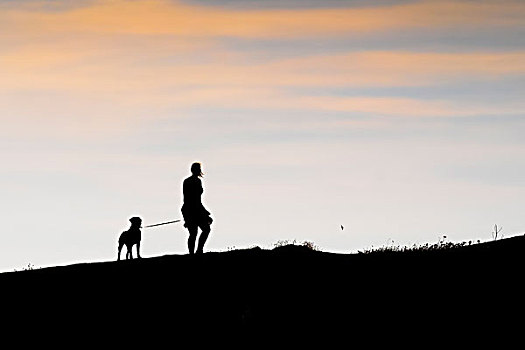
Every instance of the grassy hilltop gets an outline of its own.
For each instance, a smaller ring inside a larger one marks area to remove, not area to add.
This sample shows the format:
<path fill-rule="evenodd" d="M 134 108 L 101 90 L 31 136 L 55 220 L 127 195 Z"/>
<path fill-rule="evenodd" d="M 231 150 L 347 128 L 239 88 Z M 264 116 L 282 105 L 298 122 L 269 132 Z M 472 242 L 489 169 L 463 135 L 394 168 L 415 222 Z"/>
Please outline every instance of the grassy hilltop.
<path fill-rule="evenodd" d="M 132 329 L 144 336 L 156 334 L 168 337 L 173 331 L 181 332 L 199 327 L 215 330 L 223 330 L 233 335 L 266 334 L 277 332 L 300 332 L 345 330 L 354 336 L 362 335 L 364 331 L 414 333 L 431 333 L 443 329 L 471 332 L 487 329 L 522 312 L 525 305 L 522 286 L 525 237 L 520 236 L 480 244 L 405 251 L 380 251 L 356 254 L 336 254 L 313 250 L 306 246 L 287 245 L 268 250 L 258 248 L 206 254 L 199 256 L 171 255 L 127 261 L 80 264 L 0 274 L 0 284 L 5 305 L 2 314 L 14 326 L 28 323 L 39 327 L 84 334 L 88 328 L 94 334 L 103 331 L 115 335 Z"/>

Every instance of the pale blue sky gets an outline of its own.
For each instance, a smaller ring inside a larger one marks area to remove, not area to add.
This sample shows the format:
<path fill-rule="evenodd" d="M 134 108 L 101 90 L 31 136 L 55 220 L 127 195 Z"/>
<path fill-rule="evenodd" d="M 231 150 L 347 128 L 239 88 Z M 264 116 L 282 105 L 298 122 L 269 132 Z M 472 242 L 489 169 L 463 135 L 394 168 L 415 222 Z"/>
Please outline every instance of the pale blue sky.
<path fill-rule="evenodd" d="M 132 216 L 142 216 L 145 225 L 180 218 L 181 184 L 194 160 L 203 162 L 204 201 L 215 219 L 207 249 L 214 251 L 255 246 L 269 248 L 279 240 L 312 241 L 323 250 L 348 253 L 393 241 L 403 244 L 435 242 L 442 234 L 452 241 L 490 239 L 494 223 L 503 226 L 503 234 L 509 236 L 525 233 L 521 210 L 525 203 L 525 120 L 523 96 L 525 92 L 525 5 L 516 1 L 307 1 L 225 2 L 140 0 L 75 2 L 29 0 L 20 2 L 0 1 L 0 154 L 0 205 L 3 220 L 0 271 L 19 269 L 30 263 L 37 267 L 116 259 L 116 240 Z M 171 225 L 143 231 L 143 257 L 186 253 L 186 233 L 181 225 Z"/>

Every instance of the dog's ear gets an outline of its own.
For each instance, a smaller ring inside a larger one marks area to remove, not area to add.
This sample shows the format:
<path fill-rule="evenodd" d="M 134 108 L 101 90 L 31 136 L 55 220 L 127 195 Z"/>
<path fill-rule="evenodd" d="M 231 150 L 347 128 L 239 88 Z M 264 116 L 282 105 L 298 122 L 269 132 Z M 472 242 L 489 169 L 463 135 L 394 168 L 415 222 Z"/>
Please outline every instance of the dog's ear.
<path fill-rule="evenodd" d="M 133 217 L 128 220 L 133 224 L 137 224 L 140 225 L 142 223 L 142 219 L 139 217 Z"/>

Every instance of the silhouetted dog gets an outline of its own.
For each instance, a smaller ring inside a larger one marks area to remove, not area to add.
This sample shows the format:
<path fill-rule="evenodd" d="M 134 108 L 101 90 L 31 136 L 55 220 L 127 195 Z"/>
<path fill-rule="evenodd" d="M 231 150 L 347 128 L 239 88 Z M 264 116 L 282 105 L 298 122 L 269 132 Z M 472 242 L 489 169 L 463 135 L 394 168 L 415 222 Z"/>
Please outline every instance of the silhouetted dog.
<path fill-rule="evenodd" d="M 140 231 L 142 220 L 138 217 L 133 217 L 129 220 L 131 223 L 131 227 L 126 231 L 122 232 L 119 238 L 118 245 L 118 261 L 120 260 L 120 256 L 121 252 L 123 246 L 126 245 L 127 248 L 126 259 L 133 259 L 132 253 L 132 249 L 133 245 L 136 245 L 137 253 L 137 257 L 141 259 L 140 252 L 141 230 Z"/>

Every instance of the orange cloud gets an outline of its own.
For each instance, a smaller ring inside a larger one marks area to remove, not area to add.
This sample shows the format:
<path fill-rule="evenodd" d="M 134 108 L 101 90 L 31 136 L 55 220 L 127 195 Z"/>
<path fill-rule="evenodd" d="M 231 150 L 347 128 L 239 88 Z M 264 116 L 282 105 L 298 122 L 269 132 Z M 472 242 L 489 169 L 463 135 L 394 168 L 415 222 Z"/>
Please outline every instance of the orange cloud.
<path fill-rule="evenodd" d="M 255 60 L 249 54 L 227 50 L 216 37 L 233 36 L 250 38 L 347 34 L 418 27 L 445 27 L 451 25 L 481 25 L 512 26 L 521 21 L 525 6 L 514 3 L 495 5 L 471 2 L 426 2 L 386 7 L 344 9 L 248 10 L 238 11 L 157 0 L 117 1 L 97 1 L 88 6 L 56 12 L 47 12 L 38 7 L 19 7 L 0 12 L 0 40 L 5 40 L 0 57 L 0 92 L 17 96 L 16 98 L 3 97 L 0 105 L 1 118 L 11 115 L 18 117 L 21 129 L 26 124 L 20 115 L 33 116 L 43 111 L 48 119 L 60 119 L 64 115 L 86 115 L 81 126 L 96 130 L 99 124 L 118 128 L 123 119 L 129 126 L 141 118 L 136 109 L 182 111 L 200 106 L 210 107 L 297 110 L 326 110 L 385 115 L 432 116 L 470 115 L 498 110 L 502 113 L 513 113 L 523 106 L 501 106 L 487 107 L 459 105 L 445 101 L 423 101 L 405 98 L 335 97 L 308 96 L 293 88 L 425 86 L 462 81 L 485 81 L 513 75 L 525 75 L 525 52 L 426 53 L 399 51 L 365 51 L 267 61 Z M 60 100 L 46 101 L 44 96 L 28 102 L 24 100 L 26 91 L 57 92 Z"/>
<path fill-rule="evenodd" d="M 452 26 L 523 26 L 522 19 L 525 15 L 525 5 L 515 2 L 503 3 L 436 1 L 431 1 L 393 6 L 326 9 L 254 10 L 235 10 L 185 4 L 181 2 L 163 0 L 111 1 L 101 0 L 87 6 L 60 12 L 43 12 L 34 7 L 5 11 L 1 20 L 16 24 L 18 30 L 111 33 L 146 34 L 167 34 L 191 37 L 225 37 L 262 38 L 300 37 L 320 35 L 357 34 L 378 31 L 388 31 L 402 29 L 447 27 Z"/>
<path fill-rule="evenodd" d="M 68 55 L 43 54 L 38 50 L 13 54 L 3 61 L 0 70 L 2 77 L 0 88 L 4 93 L 22 91 L 38 91 L 41 97 L 26 99 L 23 93 L 17 99 L 8 97 L 1 102 L 0 115 L 2 119 L 16 117 L 9 125 L 19 125 L 21 130 L 26 129 L 32 116 L 43 115 L 50 125 L 61 124 L 61 130 L 68 128 L 68 134 L 74 135 L 90 130 L 120 131 L 123 121 L 129 127 L 153 118 L 157 111 L 172 110 L 173 118 L 184 117 L 191 108 L 238 108 L 285 112 L 291 110 L 314 111 L 334 111 L 381 116 L 407 116 L 418 117 L 441 116 L 472 116 L 478 114 L 508 114 L 523 111 L 524 105 L 492 104 L 488 101 L 480 101 L 475 104 L 440 100 L 424 101 L 413 98 L 385 97 L 343 97 L 310 95 L 293 88 L 420 86 L 471 80 L 476 81 L 491 80 L 503 76 L 525 74 L 525 52 L 504 53 L 438 54 L 403 52 L 366 52 L 298 58 L 255 65 L 245 64 L 243 56 L 232 56 L 222 64 L 206 62 L 199 64 L 167 64 L 163 66 L 148 64 L 135 65 L 133 57 L 112 54 L 90 57 L 77 56 L 74 52 Z M 46 91 L 56 93 L 59 100 L 48 100 Z M 323 123 L 319 128 L 334 127 L 333 123 Z M 67 123 L 63 122 L 64 116 L 70 116 Z M 264 127 L 274 127 L 272 122 Z"/>
<path fill-rule="evenodd" d="M 215 38 L 223 36 L 258 37 L 306 36 L 406 28 L 413 26 L 438 26 L 479 24 L 504 25 L 522 24 L 525 6 L 516 2 L 492 4 L 487 3 L 430 1 L 405 5 L 365 8 L 269 10 L 231 10 L 162 0 L 108 1 L 101 0 L 79 8 L 50 12 L 35 5 L 11 7 L 0 12 L 0 38 L 6 38 L 0 58 L 1 90 L 32 89 L 57 89 L 88 92 L 96 91 L 114 96 L 121 94 L 145 97 L 179 89 L 194 88 L 261 89 L 291 87 L 369 87 L 429 85 L 464 79 L 489 79 L 525 72 L 525 52 L 429 53 L 378 51 L 304 57 L 255 64 L 247 52 L 243 54 L 226 50 Z"/>
<path fill-rule="evenodd" d="M 86 92 L 95 91 L 109 93 L 134 92 L 142 93 L 181 89 L 201 89 L 218 87 L 224 89 L 261 89 L 293 87 L 363 87 L 408 86 L 430 85 L 465 80 L 489 80 L 510 75 L 525 75 L 525 52 L 491 53 L 429 53 L 377 51 L 296 58 L 256 64 L 249 63 L 244 55 L 224 54 L 225 60 L 221 62 L 212 61 L 199 63 L 177 62 L 158 65 L 147 61 L 156 61 L 155 53 L 141 58 L 144 62 L 137 64 L 134 54 L 126 55 L 121 52 L 108 53 L 102 48 L 100 53 L 79 54 L 74 52 L 57 52 L 35 48 L 5 55 L 1 60 L 3 80 L 0 89 L 22 89 L 26 88 L 49 89 L 75 89 Z"/>

